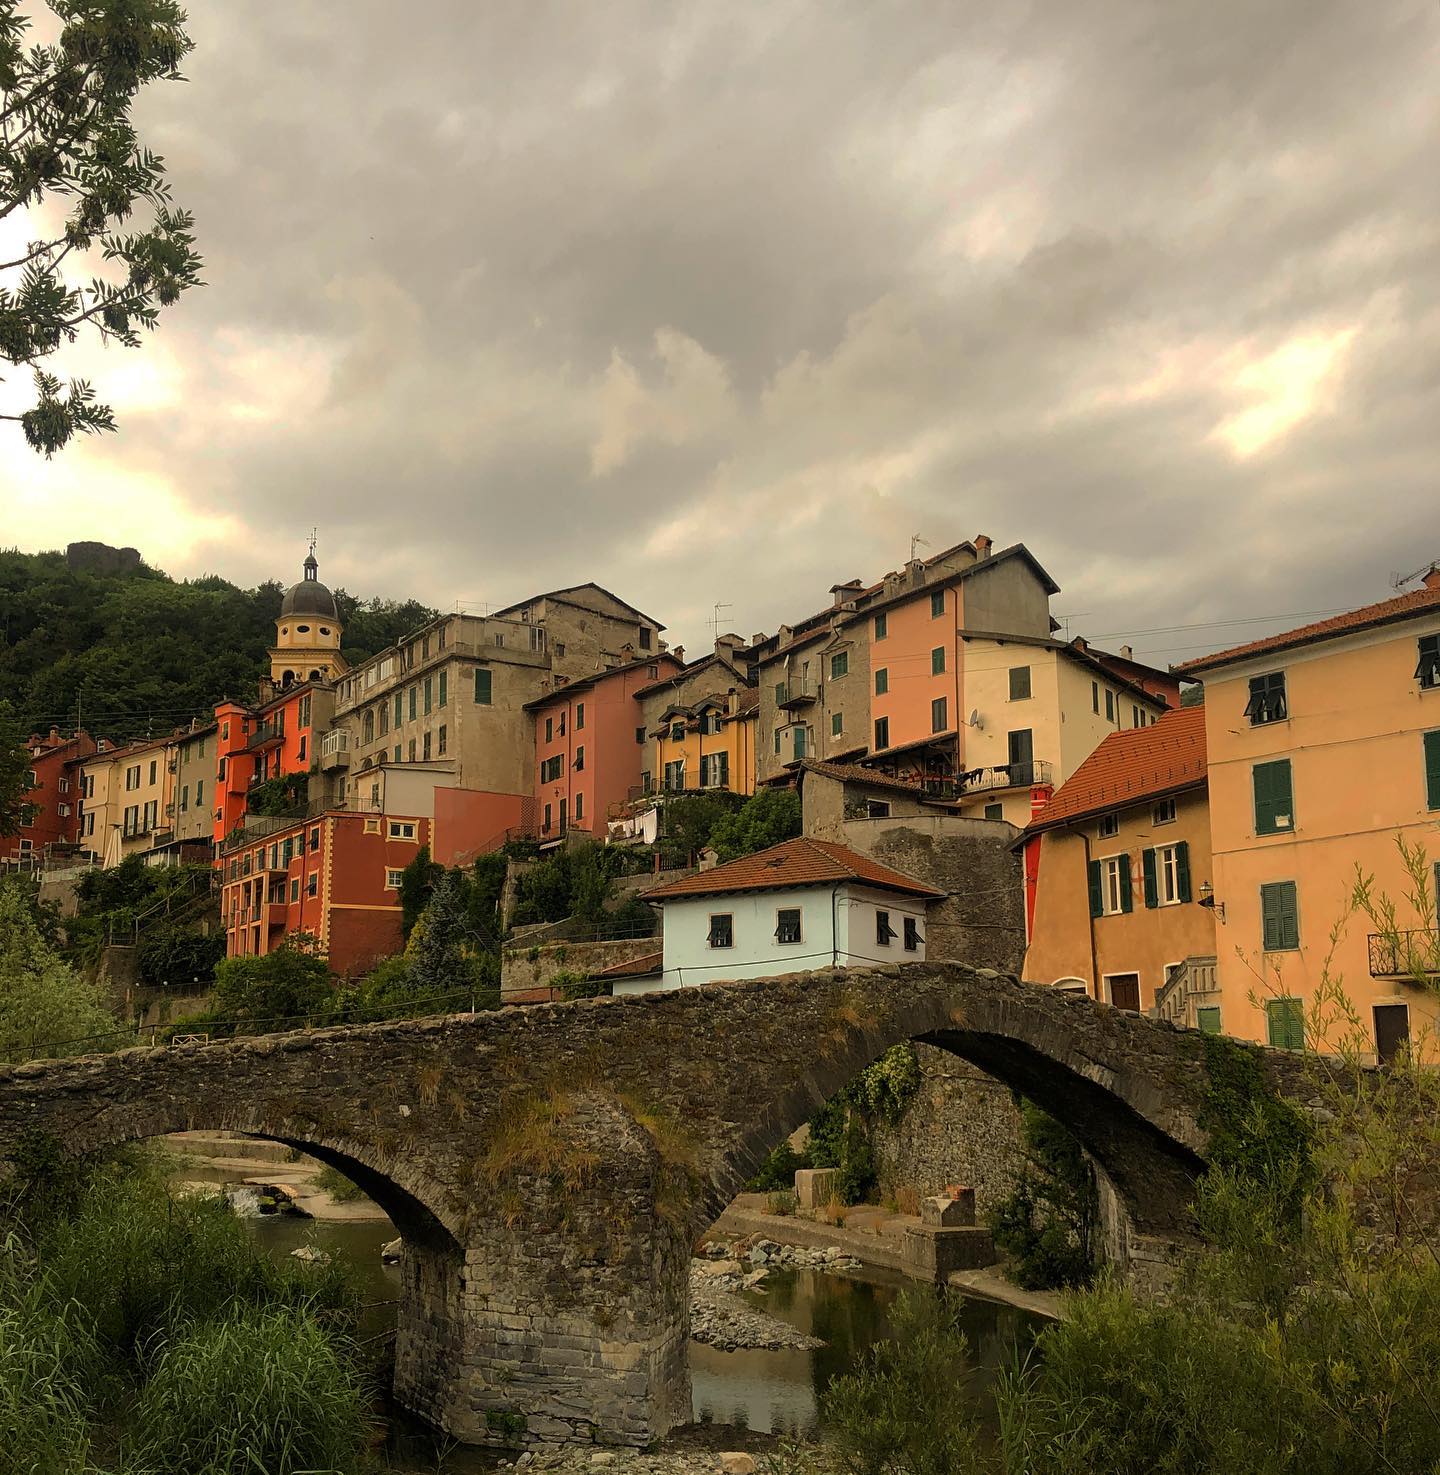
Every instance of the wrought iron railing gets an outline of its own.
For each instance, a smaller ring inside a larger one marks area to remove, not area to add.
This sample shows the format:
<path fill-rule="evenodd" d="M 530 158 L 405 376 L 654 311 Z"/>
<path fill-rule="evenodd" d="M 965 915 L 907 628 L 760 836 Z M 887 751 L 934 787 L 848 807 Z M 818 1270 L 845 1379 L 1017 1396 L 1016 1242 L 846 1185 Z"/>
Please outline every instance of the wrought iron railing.
<path fill-rule="evenodd" d="M 1371 977 L 1421 980 L 1440 973 L 1440 928 L 1403 930 L 1393 933 L 1372 933 L 1368 935 L 1369 969 Z"/>

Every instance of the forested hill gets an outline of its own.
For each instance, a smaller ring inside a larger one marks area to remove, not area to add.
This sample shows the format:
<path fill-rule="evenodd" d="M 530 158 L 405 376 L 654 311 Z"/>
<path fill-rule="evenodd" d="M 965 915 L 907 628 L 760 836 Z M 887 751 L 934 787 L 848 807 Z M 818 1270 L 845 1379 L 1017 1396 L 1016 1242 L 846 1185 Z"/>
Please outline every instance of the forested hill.
<path fill-rule="evenodd" d="M 78 700 L 81 725 L 96 736 L 120 740 L 164 733 L 210 711 L 221 697 L 254 700 L 258 679 L 269 670 L 267 656 L 285 586 L 273 581 L 245 590 L 213 575 L 179 583 L 145 564 L 116 571 L 69 567 L 64 552 L 29 554 L 0 549 L 0 704 L 7 704 L 22 733 L 75 727 Z M 375 653 L 436 614 L 416 601 L 358 600 L 341 589 L 335 591 L 344 628 L 344 653 L 353 662 Z"/>

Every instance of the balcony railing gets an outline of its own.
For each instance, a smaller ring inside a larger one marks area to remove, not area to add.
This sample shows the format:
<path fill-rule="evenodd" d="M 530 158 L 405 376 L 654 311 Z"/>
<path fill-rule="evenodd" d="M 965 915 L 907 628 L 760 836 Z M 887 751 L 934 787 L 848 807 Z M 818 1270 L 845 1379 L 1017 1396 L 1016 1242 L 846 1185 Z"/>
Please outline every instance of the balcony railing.
<path fill-rule="evenodd" d="M 248 737 L 246 745 L 247 751 L 255 751 L 279 745 L 284 742 L 284 730 L 272 723 L 263 723 Z"/>
<path fill-rule="evenodd" d="M 1391 934 L 1372 933 L 1368 935 L 1369 969 L 1371 976 L 1377 978 L 1411 979 L 1417 982 L 1440 974 L 1440 928 L 1406 930 Z"/>
<path fill-rule="evenodd" d="M 1043 759 L 971 769 L 960 776 L 960 791 L 965 794 L 993 790 L 1049 784 L 1052 782 L 1052 765 Z"/>
<path fill-rule="evenodd" d="M 818 687 L 807 680 L 778 684 L 776 688 L 776 705 L 783 709 L 789 709 L 815 702 L 818 698 Z"/>

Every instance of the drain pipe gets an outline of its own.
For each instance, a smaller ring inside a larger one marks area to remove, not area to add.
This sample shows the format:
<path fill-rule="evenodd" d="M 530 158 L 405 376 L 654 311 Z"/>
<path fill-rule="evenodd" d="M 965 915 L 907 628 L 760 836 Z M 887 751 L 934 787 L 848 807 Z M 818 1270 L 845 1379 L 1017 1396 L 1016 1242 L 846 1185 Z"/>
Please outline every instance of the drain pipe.
<path fill-rule="evenodd" d="M 832 888 L 832 967 L 838 966 L 838 889 L 842 883 L 837 881 Z"/>
<path fill-rule="evenodd" d="M 1091 850 L 1089 831 L 1081 829 L 1080 836 L 1084 849 L 1084 859 L 1086 874 L 1086 907 L 1088 922 L 1089 951 L 1091 966 L 1091 993 L 1094 998 L 1100 999 L 1097 944 L 1096 940 L 1095 919 L 1089 901 L 1089 877 L 1091 861 Z"/>

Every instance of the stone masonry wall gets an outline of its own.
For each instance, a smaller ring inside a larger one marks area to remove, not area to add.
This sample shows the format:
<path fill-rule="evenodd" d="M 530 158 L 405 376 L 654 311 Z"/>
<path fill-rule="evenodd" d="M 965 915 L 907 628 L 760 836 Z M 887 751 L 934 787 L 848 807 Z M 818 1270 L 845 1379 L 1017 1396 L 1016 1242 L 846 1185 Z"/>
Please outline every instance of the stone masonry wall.
<path fill-rule="evenodd" d="M 975 1188 L 977 1210 L 981 1218 L 1015 1188 L 1022 1162 L 1020 1117 L 1010 1088 L 949 1052 L 924 1045 L 915 1046 L 921 1070 L 921 1086 L 901 1120 L 892 1126 L 878 1122 L 872 1134 L 882 1195 L 897 1198 L 907 1190 L 922 1198 L 940 1193 L 946 1185 L 958 1183 Z"/>
<path fill-rule="evenodd" d="M 660 951 L 660 938 L 652 937 L 594 942 L 564 942 L 534 947 L 507 947 L 502 955 L 501 974 L 501 998 L 504 1003 L 548 1001 L 550 981 L 558 974 L 591 975 L 615 964 L 631 961 Z"/>

